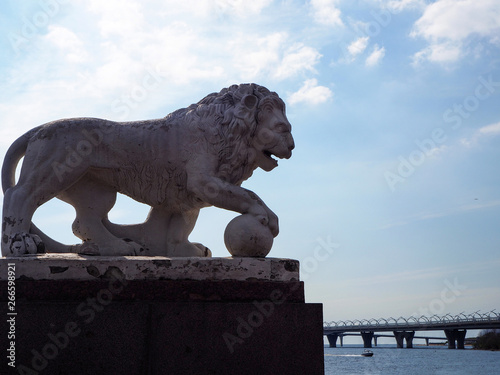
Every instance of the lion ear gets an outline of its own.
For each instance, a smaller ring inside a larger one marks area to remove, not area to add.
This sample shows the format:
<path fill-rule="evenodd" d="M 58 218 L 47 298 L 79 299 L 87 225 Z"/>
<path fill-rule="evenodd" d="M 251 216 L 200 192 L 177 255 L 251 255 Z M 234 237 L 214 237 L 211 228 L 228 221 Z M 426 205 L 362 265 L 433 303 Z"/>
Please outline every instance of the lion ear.
<path fill-rule="evenodd" d="M 234 115 L 239 118 L 243 119 L 246 121 L 250 121 L 254 116 L 258 101 L 257 97 L 253 95 L 245 95 L 241 100 L 234 108 Z"/>
<path fill-rule="evenodd" d="M 256 96 L 252 95 L 246 95 L 242 100 L 242 101 L 247 108 L 247 109 L 252 110 L 257 106 L 258 99 Z"/>

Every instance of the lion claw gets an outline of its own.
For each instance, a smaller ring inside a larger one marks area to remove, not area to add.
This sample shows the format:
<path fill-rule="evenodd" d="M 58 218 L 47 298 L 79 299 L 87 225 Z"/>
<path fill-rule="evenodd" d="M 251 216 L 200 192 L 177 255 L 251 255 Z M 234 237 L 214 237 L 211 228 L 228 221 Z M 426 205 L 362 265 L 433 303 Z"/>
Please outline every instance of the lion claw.
<path fill-rule="evenodd" d="M 257 219 L 262 225 L 267 226 L 268 226 L 269 222 L 269 221 L 268 217 L 264 216 L 258 216 L 256 217 Z"/>
<path fill-rule="evenodd" d="M 39 253 L 44 253 L 45 247 L 42 241 L 38 235 L 26 233 L 16 233 L 11 239 L 9 248 L 12 256 L 18 256 L 33 255 Z"/>
<path fill-rule="evenodd" d="M 78 254 L 82 255 L 97 256 L 101 254 L 97 245 L 89 242 L 85 242 L 80 245 L 78 245 L 79 247 L 77 251 Z"/>

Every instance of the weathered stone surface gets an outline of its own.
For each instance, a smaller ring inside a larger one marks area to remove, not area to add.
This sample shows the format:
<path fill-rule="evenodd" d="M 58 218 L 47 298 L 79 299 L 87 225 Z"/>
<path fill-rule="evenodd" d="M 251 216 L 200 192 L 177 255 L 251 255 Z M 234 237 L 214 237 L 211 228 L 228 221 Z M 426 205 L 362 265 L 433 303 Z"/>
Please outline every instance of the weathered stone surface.
<path fill-rule="evenodd" d="M 268 299 L 273 293 L 284 297 L 287 301 L 297 303 L 304 303 L 304 283 L 299 281 L 250 281 L 220 280 L 216 281 L 206 280 L 202 281 L 192 280 L 131 280 L 126 282 L 126 287 L 113 296 L 113 300 L 170 301 L 174 302 L 183 301 L 238 302 L 252 302 L 256 300 Z M 95 297 L 100 291 L 108 289 L 112 280 L 112 286 L 120 285 L 119 279 L 111 279 L 103 280 L 17 280 L 15 285 L 17 297 L 25 301 L 69 301 L 84 300 Z M 7 300 L 7 281 L 0 279 L 0 300 Z"/>
<path fill-rule="evenodd" d="M 174 374 L 301 374 L 322 375 L 324 371 L 322 304 L 305 304 L 303 282 L 298 281 L 299 264 L 296 260 L 265 258 L 212 258 L 116 257 L 86 257 L 68 254 L 64 255 L 45 254 L 36 256 L 0 258 L 0 269 L 4 270 L 8 264 L 15 264 L 15 312 L 15 349 L 16 365 L 26 373 L 107 375 L 112 374 L 151 375 Z M 8 281 L 4 272 L 0 272 L 0 313 L 7 317 Z M 0 365 L 0 374 L 18 373 L 3 361 Z M 0 351 L 6 353 L 12 342 L 0 339 Z M 0 337 L 7 337 L 8 325 L 5 320 L 0 326 Z"/>
<path fill-rule="evenodd" d="M 1 248 L 3 256 L 19 256 L 47 252 L 110 256 L 117 255 L 188 257 L 211 256 L 211 251 L 202 244 L 189 242 L 188 238 L 195 225 L 200 208 L 214 206 L 251 216 L 266 228 L 264 232 L 254 225 L 243 228 L 251 239 L 269 232 L 275 238 L 278 234 L 278 218 L 256 194 L 240 186 L 258 167 L 269 172 L 278 165 L 275 158 L 290 158 L 294 147 L 291 126 L 286 117 L 284 103 L 276 93 L 256 84 L 242 84 L 232 86 L 209 95 L 200 101 L 160 119 L 120 123 L 97 118 L 76 118 L 54 121 L 34 128 L 17 139 L 7 151 L 2 169 L 2 182 L 4 197 Z M 34 213 L 38 207 L 55 197 L 72 205 L 76 211 L 76 218 L 72 226 L 73 232 L 83 243 L 70 246 L 54 241 L 31 222 Z M 108 221 L 108 213 L 115 203 L 117 191 L 151 207 L 147 221 L 133 225 L 119 225 Z M 256 256 L 264 252 L 257 245 L 256 250 L 245 248 L 241 256 Z M 16 185 L 16 166 L 24 155 L 24 159 L 20 176 Z M 54 268 L 52 273 L 64 273 L 64 269 Z M 270 250 L 270 241 L 266 241 L 265 251 Z"/>
<path fill-rule="evenodd" d="M 270 281 L 299 281 L 299 261 L 290 259 L 268 258 L 214 258 L 192 257 L 177 258 L 132 256 L 128 257 L 95 257 L 72 254 L 44 254 L 43 255 L 16 257 L 0 258 L 1 269 L 7 269 L 7 263 L 15 264 L 17 279 L 40 280 L 94 280 L 105 279 L 109 273 L 118 273 L 124 280 L 234 280 L 247 281 L 251 280 Z M 5 280 L 7 276 L 6 272 L 0 275 L 0 280 Z"/>
<path fill-rule="evenodd" d="M 322 323 L 322 304 L 298 304 L 285 302 L 271 307 L 264 302 L 258 303 L 198 304 L 158 304 L 152 311 L 152 340 L 153 344 L 151 354 L 152 363 L 151 374 L 224 374 L 253 375 L 257 374 L 316 375 L 324 375 L 324 353 Z M 172 337 L 176 337 L 174 346 Z"/>
<path fill-rule="evenodd" d="M 4 356 L 0 364 L 0 374 L 11 375 L 27 374 L 52 375 L 62 374 L 66 375 L 91 375 L 105 374 L 138 375 L 147 374 L 148 363 L 149 323 L 150 305 L 142 303 L 112 302 L 106 306 L 96 301 L 95 294 L 92 302 L 85 300 L 62 303 L 58 301 L 47 302 L 43 301 L 30 302 L 18 301 L 17 307 L 19 312 L 16 317 L 16 370 L 8 366 Z M 7 337 L 6 326 L 3 322 L 0 326 L 1 338 Z M 2 353 L 6 353 L 7 340 L 2 339 L 0 345 Z M 5 317 L 4 310 L 0 310 Z M 7 304 L 2 301 L 2 306 Z"/>
<path fill-rule="evenodd" d="M 273 306 L 272 311 L 263 301 L 240 303 L 200 302 L 111 301 L 100 301 L 97 295 L 92 300 L 86 299 L 68 302 L 54 301 L 19 301 L 19 313 L 16 319 L 16 366 L 24 366 L 24 372 L 19 372 L 7 366 L 5 354 L 0 364 L 0 373 L 6 375 L 23 373 L 27 374 L 130 375 L 200 374 L 239 375 L 274 375 L 278 374 L 295 375 L 324 375 L 322 315 L 322 304 L 291 303 L 285 300 Z M 0 337 L 7 337 L 7 325 L 4 321 L 0 326 Z M 7 354 L 8 340 L 0 340 L 0 351 Z M 0 312 L 5 316 L 4 308 L 0 308 Z M 2 306 L 7 305 L 0 299 Z"/>
<path fill-rule="evenodd" d="M 273 242 L 273 235 L 267 226 L 264 225 L 252 215 L 245 214 L 238 216 L 229 222 L 224 233 L 224 240 L 226 247 L 231 254 L 236 257 L 264 257 L 270 252 Z"/>

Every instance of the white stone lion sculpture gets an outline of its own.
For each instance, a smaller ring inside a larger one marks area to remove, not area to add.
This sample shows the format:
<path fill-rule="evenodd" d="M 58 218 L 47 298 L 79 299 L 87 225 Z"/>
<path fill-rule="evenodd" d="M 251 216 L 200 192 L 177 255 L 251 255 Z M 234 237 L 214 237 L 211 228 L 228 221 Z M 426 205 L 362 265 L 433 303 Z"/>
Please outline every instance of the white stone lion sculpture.
<path fill-rule="evenodd" d="M 286 118 L 284 102 L 276 94 L 257 84 L 243 84 L 232 86 L 207 96 L 196 104 L 176 111 L 161 119 L 118 123 L 102 119 L 88 118 L 63 119 L 42 125 L 29 131 L 14 142 L 7 152 L 2 169 L 2 184 L 4 192 L 3 220 L 1 250 L 4 256 L 18 256 L 47 252 L 69 252 L 93 255 L 211 256 L 211 252 L 204 245 L 189 242 L 188 237 L 193 229 L 201 207 L 214 206 L 250 215 L 269 228 L 274 238 L 278 233 L 278 218 L 256 194 L 239 186 L 259 167 L 268 172 L 278 165 L 274 157 L 289 158 L 294 145 L 290 124 Z M 82 240 L 81 244 L 69 246 L 55 241 L 38 229 L 31 221 L 36 208 L 56 197 L 70 204 L 76 209 L 76 218 L 72 226 L 74 234 Z M 108 221 L 108 213 L 115 203 L 117 191 L 152 207 L 145 223 L 133 225 L 118 225 Z M 25 156 L 18 182 L 15 182 L 15 172 L 20 159 Z"/>

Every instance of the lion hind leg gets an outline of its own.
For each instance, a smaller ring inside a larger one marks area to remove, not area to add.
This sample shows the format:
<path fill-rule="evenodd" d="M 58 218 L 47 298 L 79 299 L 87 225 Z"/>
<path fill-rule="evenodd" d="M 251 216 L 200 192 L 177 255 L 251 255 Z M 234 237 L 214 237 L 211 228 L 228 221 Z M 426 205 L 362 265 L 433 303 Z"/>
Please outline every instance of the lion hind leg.
<path fill-rule="evenodd" d="M 82 240 L 83 244 L 79 246 L 77 252 L 81 254 L 94 255 L 114 256 L 135 255 L 139 255 L 145 251 L 142 246 L 130 240 L 118 238 L 112 235 L 105 227 L 102 222 L 102 218 L 98 215 L 94 215 L 92 212 L 85 210 L 78 210 L 76 219 L 73 225 L 73 233 Z"/>
<path fill-rule="evenodd" d="M 188 238 L 193 229 L 199 214 L 199 210 L 191 210 L 180 213 L 176 213 L 171 215 L 168 221 L 167 230 L 167 256 L 182 257 L 211 257 L 212 255 L 211 250 L 199 243 L 193 243 L 188 240 Z"/>
<path fill-rule="evenodd" d="M 1 248 L 4 255 L 11 256 L 27 255 L 44 252 L 44 244 L 38 234 L 31 232 L 32 218 L 37 208 L 51 199 L 81 177 L 82 173 L 87 168 L 83 164 L 73 169 L 63 177 L 54 172 L 50 163 L 57 158 L 57 150 L 47 147 L 39 147 L 33 145 L 27 149 L 22 166 L 19 180 L 16 185 L 10 187 L 5 191 L 2 220 L 3 219 Z"/>
<path fill-rule="evenodd" d="M 33 198 L 37 197 L 43 202 L 49 199 L 44 199 L 43 194 L 37 193 L 36 189 L 32 189 L 28 186 L 18 185 L 10 188 L 5 192 L 3 210 L 3 225 L 1 247 L 3 255 L 8 256 L 20 256 L 40 253 L 44 251 L 44 246 L 39 236 L 30 233 L 31 220 L 35 211 L 38 206 Z"/>
<path fill-rule="evenodd" d="M 116 190 L 102 183 L 87 176 L 85 176 L 70 188 L 57 197 L 72 205 L 76 211 L 76 218 L 72 226 L 73 232 L 76 236 L 82 240 L 83 244 L 79 245 L 77 252 L 82 254 L 115 256 L 126 255 L 140 255 L 144 250 L 142 246 L 130 240 L 119 238 L 114 235 L 105 227 L 104 222 L 107 221 L 107 214 L 115 204 L 116 198 Z"/>

